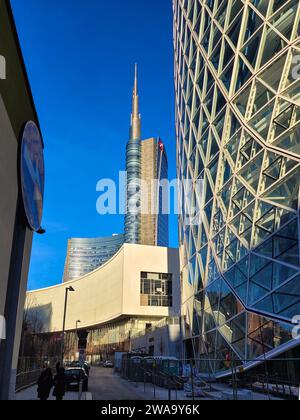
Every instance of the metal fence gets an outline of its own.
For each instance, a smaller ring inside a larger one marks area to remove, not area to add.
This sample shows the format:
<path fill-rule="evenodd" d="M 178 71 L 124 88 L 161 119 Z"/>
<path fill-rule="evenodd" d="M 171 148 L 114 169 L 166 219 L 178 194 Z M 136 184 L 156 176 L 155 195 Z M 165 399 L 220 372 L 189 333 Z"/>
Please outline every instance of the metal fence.
<path fill-rule="evenodd" d="M 19 358 L 18 365 L 18 373 L 16 379 L 16 392 L 20 391 L 36 384 L 40 375 L 42 371 L 45 367 L 55 368 L 58 358 L 35 357 L 33 358 L 29 357 Z"/>
<path fill-rule="evenodd" d="M 16 378 L 16 392 L 20 392 L 20 391 L 36 384 L 40 375 L 42 370 L 35 370 L 33 371 L 19 373 Z"/>
<path fill-rule="evenodd" d="M 262 363 L 262 359 L 238 361 L 228 357 L 223 359 L 179 360 L 171 358 L 157 358 L 136 356 L 129 358 L 124 357 L 122 363 L 121 376 L 125 379 L 132 381 L 137 387 L 142 386 L 145 392 L 152 391 L 154 400 L 158 395 L 160 399 L 176 400 L 191 399 L 234 400 L 274 400 L 278 399 L 293 400 L 299 398 L 300 373 L 300 359 L 271 359 Z M 215 367 L 222 368 L 223 372 L 215 371 Z M 251 363 L 252 368 L 248 369 Z"/>

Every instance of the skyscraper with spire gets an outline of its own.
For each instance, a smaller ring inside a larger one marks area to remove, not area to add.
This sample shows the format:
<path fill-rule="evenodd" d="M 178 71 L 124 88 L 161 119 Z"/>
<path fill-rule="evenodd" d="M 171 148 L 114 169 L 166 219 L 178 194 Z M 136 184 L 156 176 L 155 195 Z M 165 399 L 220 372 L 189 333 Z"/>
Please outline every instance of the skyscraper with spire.
<path fill-rule="evenodd" d="M 168 246 L 168 238 L 169 234 L 168 223 L 168 215 L 163 213 L 163 198 L 162 192 L 155 180 L 168 179 L 168 161 L 165 146 L 159 138 L 152 138 L 141 141 L 141 116 L 139 110 L 138 77 L 138 72 L 137 65 L 135 65 L 135 71 L 133 95 L 130 134 L 130 138 L 127 144 L 126 160 L 127 180 L 127 210 L 125 218 L 125 243 L 140 244 L 154 246 Z"/>
<path fill-rule="evenodd" d="M 127 144 L 126 155 L 126 162 L 127 180 L 126 191 L 127 197 L 125 223 L 125 243 L 140 244 L 141 242 L 141 116 L 139 112 L 138 80 L 138 72 L 137 65 L 135 65 L 135 73 L 133 93 L 132 104 L 131 124 L 129 140 Z"/>
<path fill-rule="evenodd" d="M 156 138 L 141 140 L 141 117 L 139 109 L 138 78 L 138 69 L 136 64 L 133 89 L 131 120 L 129 138 L 126 150 L 126 161 L 127 181 L 126 185 L 127 207 L 125 219 L 125 234 L 102 238 L 73 238 L 69 240 L 68 244 L 63 281 L 67 282 L 81 277 L 96 269 L 105 263 L 116 254 L 124 243 L 168 247 L 169 241 L 168 214 L 164 214 L 163 210 L 167 205 L 163 200 L 162 189 L 157 186 L 156 180 L 163 180 L 168 178 L 168 165 L 166 149 L 161 140 Z M 153 208 L 157 211 L 152 212 Z"/>

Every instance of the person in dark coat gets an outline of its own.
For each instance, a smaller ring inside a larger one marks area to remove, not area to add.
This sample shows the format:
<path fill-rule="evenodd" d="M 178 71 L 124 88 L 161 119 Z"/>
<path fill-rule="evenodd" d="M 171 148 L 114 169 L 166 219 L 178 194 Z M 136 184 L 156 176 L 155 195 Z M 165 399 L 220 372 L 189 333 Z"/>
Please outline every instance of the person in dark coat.
<path fill-rule="evenodd" d="M 56 397 L 56 400 L 59 401 L 63 400 L 63 398 L 65 394 L 66 383 L 65 380 L 65 369 L 63 368 L 59 368 L 54 378 L 54 387 L 53 396 Z"/>
<path fill-rule="evenodd" d="M 47 401 L 49 397 L 51 389 L 53 386 L 53 382 L 52 369 L 48 368 L 42 372 L 37 383 L 38 387 L 38 398 L 42 401 Z"/>

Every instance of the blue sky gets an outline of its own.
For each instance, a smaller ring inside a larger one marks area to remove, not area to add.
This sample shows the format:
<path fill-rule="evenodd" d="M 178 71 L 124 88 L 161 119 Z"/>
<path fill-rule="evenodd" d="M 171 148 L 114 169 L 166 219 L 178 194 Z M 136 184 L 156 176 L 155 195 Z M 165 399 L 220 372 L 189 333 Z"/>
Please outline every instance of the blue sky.
<path fill-rule="evenodd" d="M 123 216 L 99 216 L 96 211 L 96 201 L 99 195 L 96 191 L 97 181 L 103 178 L 118 179 L 118 172 L 125 169 L 125 149 L 129 131 L 134 63 L 139 63 L 139 82 L 141 110 L 143 121 L 143 138 L 161 135 L 166 145 L 169 157 L 169 171 L 172 178 L 176 176 L 175 145 L 172 23 L 172 0 L 11 0 L 25 61 L 45 143 L 46 185 L 43 225 L 47 231 L 46 236 L 35 236 L 29 280 L 29 290 L 56 284 L 61 281 L 68 238 L 104 236 L 123 232 Z M 172 215 L 170 223 L 170 246 L 178 246 L 177 217 Z"/>

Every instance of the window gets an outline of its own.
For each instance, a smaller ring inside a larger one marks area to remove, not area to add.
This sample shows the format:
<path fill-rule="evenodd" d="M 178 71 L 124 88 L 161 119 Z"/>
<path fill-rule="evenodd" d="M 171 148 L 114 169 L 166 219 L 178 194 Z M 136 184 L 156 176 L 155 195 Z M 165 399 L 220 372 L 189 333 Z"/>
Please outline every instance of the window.
<path fill-rule="evenodd" d="M 173 299 L 172 292 L 173 294 L 172 274 L 155 273 L 151 273 L 141 272 L 141 306 L 166 307 L 173 307 Z"/>

